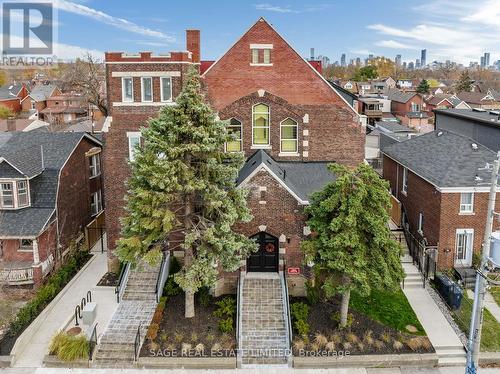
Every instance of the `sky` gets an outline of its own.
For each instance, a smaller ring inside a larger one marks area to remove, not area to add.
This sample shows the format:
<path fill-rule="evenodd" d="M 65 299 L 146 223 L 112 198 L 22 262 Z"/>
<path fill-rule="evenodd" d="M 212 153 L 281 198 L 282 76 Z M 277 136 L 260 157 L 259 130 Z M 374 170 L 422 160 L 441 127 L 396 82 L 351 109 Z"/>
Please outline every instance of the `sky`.
<path fill-rule="evenodd" d="M 491 64 L 500 58 L 500 0 L 424 0 L 417 2 L 394 0 L 311 0 L 250 0 L 159 1 L 145 0 L 53 0 L 57 10 L 58 58 L 69 59 L 81 56 L 87 51 L 99 57 L 106 51 L 136 52 L 141 51 L 165 52 L 185 49 L 185 28 L 201 29 L 202 59 L 209 60 L 218 58 L 261 16 L 265 17 L 296 50 L 305 57 L 309 56 L 309 48 L 314 47 L 317 55 L 328 56 L 332 62 L 340 59 L 341 53 L 346 53 L 347 59 L 359 57 L 364 58 L 371 54 L 393 58 L 400 53 L 404 62 L 420 58 L 420 49 L 427 48 L 427 62 L 451 60 L 468 65 L 470 61 L 478 61 L 483 52 L 491 52 Z"/>

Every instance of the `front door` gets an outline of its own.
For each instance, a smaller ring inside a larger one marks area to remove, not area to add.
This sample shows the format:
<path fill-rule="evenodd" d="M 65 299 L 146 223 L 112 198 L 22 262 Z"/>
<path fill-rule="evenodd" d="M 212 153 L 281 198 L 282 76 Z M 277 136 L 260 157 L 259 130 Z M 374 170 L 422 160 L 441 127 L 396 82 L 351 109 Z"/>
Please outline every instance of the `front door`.
<path fill-rule="evenodd" d="M 258 243 L 259 247 L 258 251 L 251 254 L 247 260 L 247 272 L 278 272 L 279 251 L 278 238 L 264 232 L 258 234 L 250 237 Z"/>
<path fill-rule="evenodd" d="M 459 229 L 456 233 L 456 243 L 455 262 L 455 266 L 460 267 L 470 267 L 472 264 L 473 242 L 473 238 L 474 232 L 472 229 Z"/>

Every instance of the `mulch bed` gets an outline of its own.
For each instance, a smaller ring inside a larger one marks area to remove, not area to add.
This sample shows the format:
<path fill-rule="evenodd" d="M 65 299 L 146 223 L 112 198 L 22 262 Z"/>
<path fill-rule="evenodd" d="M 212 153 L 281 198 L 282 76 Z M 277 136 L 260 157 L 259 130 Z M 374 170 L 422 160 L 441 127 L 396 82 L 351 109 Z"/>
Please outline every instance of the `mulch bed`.
<path fill-rule="evenodd" d="M 349 351 L 349 355 L 384 354 L 417 353 L 433 353 L 434 349 L 427 337 L 413 335 L 409 333 L 404 333 L 393 328 L 382 324 L 350 308 L 349 312 L 353 317 L 352 325 L 345 329 L 339 329 L 338 323 L 330 317 L 341 309 L 339 299 L 331 302 L 320 302 L 314 305 L 309 305 L 309 311 L 308 322 L 310 326 L 310 331 L 306 339 L 302 338 L 294 331 L 294 345 L 293 350 L 295 355 L 299 355 L 305 351 L 313 352 L 333 350 L 338 351 Z M 292 298 L 289 303 L 300 302 L 307 303 L 306 298 Z M 326 345 L 325 338 L 330 344 Z"/>
<path fill-rule="evenodd" d="M 179 357 L 204 357 L 216 355 L 220 357 L 232 357 L 236 354 L 235 319 L 234 320 L 233 333 L 221 333 L 218 324 L 220 319 L 212 314 L 217 308 L 216 302 L 228 296 L 212 298 L 206 307 L 200 303 L 198 295 L 195 295 L 195 317 L 188 319 L 184 317 L 185 295 L 181 293 L 178 295 L 169 297 L 166 304 L 156 337 L 152 340 L 149 333 L 142 347 L 140 357 L 162 356 Z M 200 343 L 204 347 L 198 346 Z"/>
<path fill-rule="evenodd" d="M 116 273 L 112 272 L 109 272 L 105 273 L 98 283 L 97 286 L 117 286 L 118 282 L 118 277 L 120 276 Z"/>

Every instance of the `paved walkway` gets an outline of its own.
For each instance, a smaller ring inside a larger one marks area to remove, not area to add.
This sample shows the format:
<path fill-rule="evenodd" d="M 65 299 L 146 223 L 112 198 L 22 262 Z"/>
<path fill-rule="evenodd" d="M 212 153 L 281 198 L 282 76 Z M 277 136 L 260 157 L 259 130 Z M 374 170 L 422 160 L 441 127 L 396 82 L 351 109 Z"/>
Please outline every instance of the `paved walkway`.
<path fill-rule="evenodd" d="M 113 287 L 96 287 L 97 283 L 107 271 L 107 252 L 101 253 L 99 246 L 99 251 L 94 252 L 94 256 L 61 292 L 39 317 L 35 320 L 21 336 L 29 337 L 24 344 L 19 344 L 12 353 L 14 356 L 13 367 L 41 367 L 43 359 L 47 353 L 51 338 L 71 317 L 76 306 L 86 294 L 88 290 L 92 291 L 93 300 L 97 303 L 98 334 L 103 332 L 116 308 L 116 300 Z"/>
<path fill-rule="evenodd" d="M 497 321 L 498 322 L 500 322 L 500 307 L 495 301 L 492 295 L 488 292 L 487 292 L 485 296 L 484 305 L 487 310 L 492 314 Z M 467 293 L 468 297 L 473 300 L 474 298 L 474 292 L 468 288 Z"/>

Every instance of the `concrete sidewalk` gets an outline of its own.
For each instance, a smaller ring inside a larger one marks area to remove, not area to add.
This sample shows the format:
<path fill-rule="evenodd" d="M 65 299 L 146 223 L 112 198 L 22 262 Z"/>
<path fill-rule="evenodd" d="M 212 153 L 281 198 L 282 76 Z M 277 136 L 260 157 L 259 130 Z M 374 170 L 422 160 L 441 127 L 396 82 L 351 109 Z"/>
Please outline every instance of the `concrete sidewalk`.
<path fill-rule="evenodd" d="M 48 349 L 52 336 L 65 325 L 74 313 L 75 308 L 86 295 L 88 290 L 92 291 L 93 300 L 98 304 L 97 308 L 98 332 L 103 332 L 116 308 L 116 298 L 112 287 L 96 287 L 97 283 L 107 271 L 107 253 L 99 250 L 70 282 L 53 301 L 27 329 L 17 341 L 12 353 L 13 357 L 12 366 L 17 367 L 41 367 L 44 356 L 48 353 Z"/>
<path fill-rule="evenodd" d="M 492 295 L 488 292 L 487 291 L 485 297 L 484 302 L 484 306 L 493 316 L 497 321 L 498 322 L 500 322 L 500 307 L 496 302 Z M 473 300 L 474 298 L 474 292 L 468 288 L 467 293 L 468 297 Z"/>
<path fill-rule="evenodd" d="M 416 314 L 418 319 L 424 328 L 439 357 L 439 361 L 440 365 L 465 363 L 465 351 L 459 338 L 431 296 L 426 289 L 418 287 L 419 288 L 405 288 L 403 291 Z M 411 264 L 403 264 L 407 267 L 415 267 Z"/>

